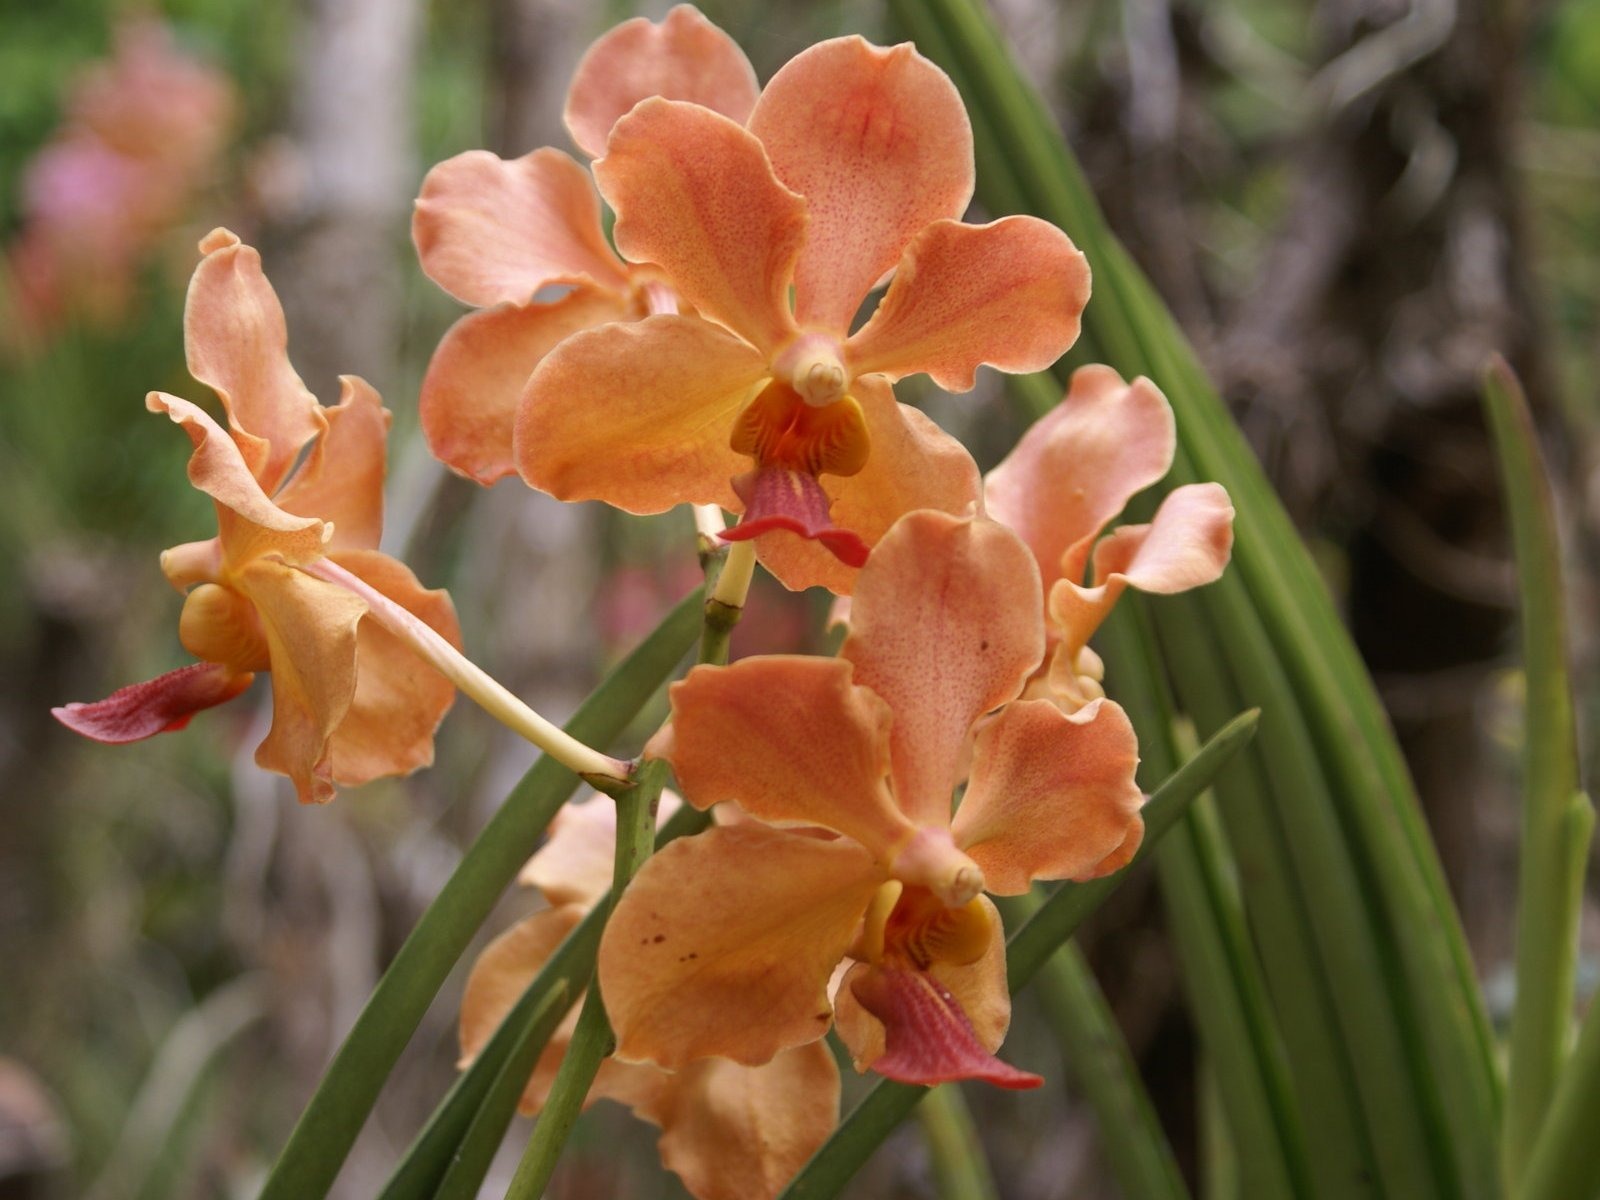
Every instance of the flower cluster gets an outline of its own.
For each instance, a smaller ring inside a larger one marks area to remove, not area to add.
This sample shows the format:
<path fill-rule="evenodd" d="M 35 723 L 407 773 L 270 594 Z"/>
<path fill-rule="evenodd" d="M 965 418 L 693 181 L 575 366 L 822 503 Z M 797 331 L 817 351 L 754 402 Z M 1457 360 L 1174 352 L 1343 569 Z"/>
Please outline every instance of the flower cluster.
<path fill-rule="evenodd" d="M 697 529 L 728 544 L 713 601 L 737 613 L 756 559 L 789 588 L 828 587 L 847 608 L 848 635 L 837 657 L 773 655 L 701 664 L 670 689 L 671 716 L 644 752 L 671 767 L 687 805 L 717 813 L 712 827 L 653 856 L 615 902 L 598 950 L 598 982 L 618 1043 L 589 1096 L 617 1098 L 662 1128 L 662 1156 L 699 1197 L 771 1196 L 819 1144 L 836 1119 L 839 1079 L 822 1037 L 833 1027 L 860 1069 L 914 1084 L 973 1079 L 1024 1089 L 1041 1079 L 996 1057 L 1011 1018 L 1002 927 L 990 896 L 1017 896 L 1043 880 L 1086 880 L 1124 867 L 1143 837 L 1135 730 L 1105 689 L 1090 638 L 1125 588 L 1172 594 L 1218 578 L 1231 550 L 1233 508 L 1214 483 L 1175 488 L 1147 523 L 1105 531 L 1133 496 L 1165 475 L 1176 452 L 1172 413 L 1155 385 L 1091 366 L 985 479 L 963 446 L 895 396 L 894 384 L 917 373 L 952 391 L 971 390 L 980 364 L 1020 373 L 1049 367 L 1075 340 L 1089 292 L 1088 265 L 1063 232 L 1031 216 L 966 224 L 975 153 L 966 113 L 951 81 L 913 48 L 840 37 L 802 51 L 761 88 L 738 46 L 691 7 L 678 6 L 659 24 L 634 19 L 603 36 L 581 62 L 566 103 L 567 128 L 593 168 L 549 147 L 510 162 L 477 150 L 437 165 L 424 180 L 412 230 L 424 271 L 469 307 L 435 351 L 420 394 L 422 429 L 436 457 L 485 486 L 512 474 L 563 500 L 599 499 L 636 514 L 694 504 Z M 560 734 L 461 658 L 450 602 L 377 551 L 386 414 L 367 385 L 348 378 L 338 407 L 320 407 L 287 364 L 282 314 L 253 252 L 221 230 L 205 240 L 185 319 L 191 372 L 220 397 L 229 428 L 177 397 L 149 397 L 194 440 L 190 480 L 217 503 L 218 537 L 167 552 L 162 567 L 186 596 L 179 634 L 200 663 L 57 715 L 86 735 L 121 742 L 175 727 L 271 670 L 276 713 L 258 761 L 293 778 L 303 799 L 424 763 L 455 684 L 579 773 L 626 788 L 630 768 Z M 607 893 L 616 825 L 602 800 L 567 809 L 524 875 L 549 904 L 484 951 L 462 1002 L 462 1052 L 471 1061 L 562 940 Z M 546 1048 L 522 1101 L 539 1110 L 574 1029 L 569 1021 Z M 603 233 L 601 198 L 615 214 L 614 239 Z"/>

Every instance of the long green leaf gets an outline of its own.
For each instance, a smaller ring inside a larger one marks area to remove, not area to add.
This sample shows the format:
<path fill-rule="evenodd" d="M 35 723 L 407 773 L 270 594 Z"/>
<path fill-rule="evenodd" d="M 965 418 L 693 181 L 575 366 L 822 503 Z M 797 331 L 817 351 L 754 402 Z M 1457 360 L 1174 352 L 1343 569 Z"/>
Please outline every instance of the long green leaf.
<path fill-rule="evenodd" d="M 545 827 L 579 784 L 576 775 L 544 756 L 526 774 L 476 840 L 407 939 L 364 1008 L 298 1122 L 261 1192 L 261 1200 L 315 1200 L 327 1193 L 397 1059 L 441 985 L 502 892 L 534 849 Z M 699 633 L 703 595 L 698 590 L 683 600 L 633 653 L 613 670 L 564 728 L 589 745 L 607 745 L 615 740 L 688 650 Z"/>
<path fill-rule="evenodd" d="M 971 1113 L 958 1084 L 950 1083 L 929 1089 L 917 1109 L 919 1121 L 927 1148 L 939 1200 L 998 1200 L 998 1191 Z"/>
<path fill-rule="evenodd" d="M 1068 941 L 1048 960 L 1033 981 L 1043 1015 L 1062 1049 L 1067 1070 L 1096 1113 L 1099 1145 L 1124 1195 L 1145 1200 L 1188 1200 L 1190 1195 L 1123 1035 L 1085 959 L 1074 943 Z M 1010 907 L 1025 912 L 1038 908 L 1038 896 L 1029 892 Z M 1181 820 L 1167 837 L 1175 836 L 1182 827 Z"/>
<path fill-rule="evenodd" d="M 1484 375 L 1483 397 L 1499 460 L 1518 574 L 1526 686 L 1523 800 L 1516 935 L 1516 996 L 1510 1035 L 1504 1169 L 1514 1190 L 1543 1123 L 1566 1048 L 1571 1025 L 1583 859 L 1572 855 L 1568 811 L 1578 787 L 1578 749 L 1567 653 L 1561 554 L 1553 502 L 1531 412 L 1510 366 L 1496 356 Z"/>
<path fill-rule="evenodd" d="M 928 1088 L 879 1079 L 780 1196 L 780 1200 L 824 1200 L 837 1194 L 893 1129 L 911 1112 Z M 1084 884 L 1065 883 L 1007 940 L 1007 983 L 1013 995 L 1028 983 L 1055 951 L 1069 939 L 1081 923 L 1125 879 L 1126 871 Z M 1134 862 L 1141 861 L 1216 775 L 1253 738 L 1260 714 L 1250 712 L 1239 715 L 1159 788 L 1145 806 L 1146 837 Z"/>
<path fill-rule="evenodd" d="M 1224 1109 L 1233 1145 L 1250 1147 L 1237 1160 L 1246 1195 L 1306 1198 L 1313 1194 L 1302 1114 L 1293 1094 L 1281 1033 L 1267 997 L 1266 985 L 1246 927 L 1234 864 L 1209 795 L 1198 800 L 1157 850 L 1154 858 L 1170 928 L 1173 932 L 1191 1012 L 1211 1067 L 1216 1098 Z M 1108 661 L 1108 691 L 1125 706 L 1141 734 L 1141 773 L 1158 778 L 1170 773 L 1182 759 L 1181 741 L 1174 727 L 1174 705 L 1152 651 L 1156 641 L 1142 621 L 1143 607 L 1126 603 L 1103 628 L 1099 641 Z M 1316 1142 L 1321 1150 L 1334 1140 L 1323 1128 Z M 1235 781 L 1245 768 L 1243 763 L 1231 773 Z"/>
<path fill-rule="evenodd" d="M 1148 373 L 1164 388 L 1177 412 L 1181 449 L 1173 482 L 1212 477 L 1226 484 L 1239 510 L 1236 567 L 1214 592 L 1243 591 L 1185 635 L 1242 654 L 1232 643 L 1247 637 L 1277 665 L 1253 664 L 1245 701 L 1266 705 L 1270 724 L 1258 753 L 1263 788 L 1283 814 L 1274 869 L 1287 872 L 1327 852 L 1301 912 L 1321 925 L 1314 944 L 1322 964 L 1308 981 L 1324 1000 L 1323 1020 L 1341 1044 L 1352 1029 L 1362 1029 L 1364 1045 L 1400 1047 L 1393 1061 L 1365 1052 L 1319 1069 L 1349 1076 L 1356 1100 L 1343 1100 L 1381 1175 L 1367 1184 L 1410 1198 L 1421 1172 L 1429 1176 L 1421 1194 L 1493 1196 L 1497 1185 L 1498 1078 L 1469 958 L 1402 761 L 1366 674 L 1309 559 L 1261 472 L 1166 310 L 1113 237 L 1043 105 L 1010 64 L 995 31 L 974 0 L 891 0 L 906 24 L 931 20 L 945 31 L 945 64 L 968 92 L 969 107 L 987 111 L 987 127 L 1001 134 L 1027 207 L 1065 227 L 1090 258 L 1097 290 L 1086 316 L 1087 341 L 1127 375 Z M 1299 795 L 1275 791 L 1296 777 L 1327 780 L 1325 795 L 1302 807 Z M 1300 1079 L 1309 1057 L 1296 1052 L 1287 1022 L 1285 1028 L 1302 1103 L 1311 1092 Z M 1359 920 L 1365 927 L 1352 948 L 1339 943 L 1337 926 Z M 1274 985 L 1273 997 L 1285 1021 L 1296 998 Z M 1346 1173 L 1329 1178 L 1332 1194 L 1343 1196 L 1357 1179 Z M 1374 1101 L 1400 1121 L 1377 1120 L 1367 1106 Z M 1274 752 L 1275 728 L 1286 729 L 1291 744 Z M 1382 1023 L 1368 1034 L 1362 1020 L 1382 1010 Z M 1318 828 L 1338 835 L 1332 845 L 1319 842 Z M 1316 753 L 1313 762 L 1293 763 L 1307 748 Z M 1369 973 L 1347 968 L 1362 961 L 1377 968 Z M 1251 898 L 1252 920 L 1263 909 Z"/>

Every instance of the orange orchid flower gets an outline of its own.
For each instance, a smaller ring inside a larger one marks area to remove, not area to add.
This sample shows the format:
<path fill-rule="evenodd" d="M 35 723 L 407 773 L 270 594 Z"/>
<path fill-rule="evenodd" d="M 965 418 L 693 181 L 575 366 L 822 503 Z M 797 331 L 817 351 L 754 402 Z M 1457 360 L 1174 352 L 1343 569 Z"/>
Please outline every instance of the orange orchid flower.
<path fill-rule="evenodd" d="M 458 320 L 438 346 L 420 389 L 420 421 L 432 453 L 451 468 L 485 486 L 515 472 L 512 441 L 515 408 L 531 370 L 550 349 L 573 333 L 607 323 L 640 318 L 671 294 L 656 269 L 623 261 L 611 250 L 601 227 L 599 201 L 587 169 L 559 150 L 546 147 L 509 161 L 483 150 L 468 151 L 439 164 L 426 175 L 416 206 L 412 234 L 425 274 L 457 299 L 480 310 Z M 679 5 L 658 24 L 635 17 L 602 36 L 582 58 L 568 93 L 564 120 L 578 147 L 590 157 L 602 155 L 613 123 L 642 99 L 657 95 L 696 103 L 741 122 L 751 113 L 759 91 L 754 71 L 735 42 L 689 5 Z M 552 284 L 571 287 L 565 297 L 540 303 L 535 296 Z"/>
<path fill-rule="evenodd" d="M 337 783 L 352 785 L 413 770 L 431 762 L 433 732 L 452 702 L 455 690 L 388 629 L 365 619 L 369 606 L 348 589 L 308 573 L 327 560 L 410 612 L 456 646 L 459 628 L 447 593 L 423 589 L 406 566 L 378 551 L 388 415 L 375 391 L 355 376 L 343 376 L 340 404 L 326 409 L 307 390 L 287 359 L 284 316 L 255 251 L 221 228 L 199 243 L 203 257 L 190 284 L 185 315 L 186 352 L 191 375 L 217 393 L 226 414 L 227 430 L 190 401 L 153 391 L 145 403 L 182 427 L 194 444 L 188 476 L 216 505 L 218 536 L 164 552 L 161 569 L 186 598 L 179 624 L 180 640 L 201 662 L 120 690 L 101 702 L 60 706 L 53 714 L 71 729 L 105 743 L 129 742 L 185 726 L 195 713 L 238 695 L 259 671 L 271 671 L 274 705 L 273 725 L 255 755 L 259 765 L 292 778 L 303 803 L 331 800 Z"/>
<path fill-rule="evenodd" d="M 902 514 L 919 507 L 961 514 L 977 497 L 976 471 L 964 449 L 919 413 L 895 401 L 891 382 L 921 372 L 951 391 L 970 390 L 979 364 L 1028 372 L 1052 363 L 1075 339 L 1090 287 L 1086 262 L 1063 233 L 1035 217 L 1012 217 L 980 227 L 959 222 L 974 189 L 972 133 L 959 94 L 947 76 L 908 44 L 885 49 L 851 36 L 813 45 L 782 68 L 762 92 L 745 125 L 702 106 L 657 98 L 642 101 L 616 123 L 594 177 L 616 214 L 615 242 L 625 260 L 658 268 L 691 311 L 606 326 L 572 336 L 543 358 L 530 379 L 515 424 L 516 464 L 527 482 L 564 500 L 600 499 L 633 512 L 659 512 L 685 501 L 744 513 L 728 539 L 757 538 L 763 563 L 791 588 L 820 584 L 846 594 L 867 551 Z M 890 286 L 863 327 L 850 332 L 863 299 L 888 275 Z"/>
<path fill-rule="evenodd" d="M 1167 475 L 1176 451 L 1176 432 L 1170 404 L 1153 382 L 1141 377 L 1128 384 L 1110 367 L 1093 365 L 1076 370 L 1061 404 L 1030 427 L 1008 457 L 985 476 L 987 514 L 1016 531 L 1033 551 L 1044 579 L 1054 652 L 1048 674 L 1048 691 L 1069 709 L 1103 695 L 1101 662 L 1087 643 L 1127 587 L 1153 594 L 1176 594 L 1219 579 L 1231 556 L 1234 510 L 1224 487 L 1212 482 L 1173 488 L 1148 524 L 1122 526 L 1101 541 L 1101 533 L 1135 495 Z"/>
<path fill-rule="evenodd" d="M 1102 699 L 1069 716 L 1050 701 L 1014 700 L 1042 658 L 1045 643 L 1038 571 L 1027 548 L 1009 529 L 989 521 L 920 510 L 901 519 L 881 541 L 856 582 L 850 635 L 838 659 L 779 656 L 747 658 L 729 667 L 698 667 L 671 689 L 672 722 L 646 751 L 669 760 L 688 801 L 702 808 L 731 800 L 754 819 L 672 843 L 649 861 L 621 898 L 601 942 L 598 974 L 623 1057 L 676 1069 L 710 1054 L 754 1065 L 823 1036 L 832 1013 L 826 987 L 841 959 L 854 959 L 837 990 L 838 1027 L 860 1068 L 916 1084 L 971 1077 L 1020 1088 L 1040 1081 L 993 1058 L 1009 1022 L 1002 935 L 994 907 L 981 893 L 1022 894 L 1035 879 L 1090 878 L 1125 865 L 1142 837 L 1135 734 L 1121 708 Z M 970 785 L 952 817 L 951 799 L 971 751 Z"/>
<path fill-rule="evenodd" d="M 818 1041 L 783 1051 L 763 1066 L 748 1066 L 718 1058 L 701 1059 L 676 1072 L 610 1058 L 603 1061 L 585 1103 L 604 1098 L 618 1101 L 662 1130 L 659 1146 L 663 1164 L 678 1174 L 697 1200 L 771 1200 L 827 1137 L 837 1122 L 840 1087 L 838 1070 L 824 1042 Z M 460 1025 L 463 1068 L 470 1064 L 565 937 L 610 888 L 615 838 L 615 807 L 607 801 L 568 804 L 552 823 L 549 841 L 526 865 L 519 881 L 539 890 L 551 906 L 501 933 L 476 960 L 463 995 Z M 520 1101 L 520 1111 L 531 1116 L 541 1111 L 575 1029 L 576 1006 L 543 1051 Z M 663 795 L 659 819 L 664 820 L 678 806 L 675 796 Z"/>

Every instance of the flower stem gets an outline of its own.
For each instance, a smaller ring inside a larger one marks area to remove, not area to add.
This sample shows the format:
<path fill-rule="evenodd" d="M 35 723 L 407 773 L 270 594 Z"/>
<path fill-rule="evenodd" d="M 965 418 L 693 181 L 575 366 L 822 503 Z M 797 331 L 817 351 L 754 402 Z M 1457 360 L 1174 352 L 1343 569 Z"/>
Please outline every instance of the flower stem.
<path fill-rule="evenodd" d="M 535 1200 L 543 1194 L 601 1063 L 615 1045 L 596 979 L 591 983 L 572 1038 L 533 1133 L 506 1194 L 506 1200 Z M 606 904 L 612 904 L 653 850 L 655 809 L 668 771 L 663 760 L 649 760 L 637 771 L 637 786 L 617 797 L 617 833 L 612 890 Z"/>
<path fill-rule="evenodd" d="M 712 584 L 705 603 L 704 627 L 699 658 L 700 663 L 723 663 L 727 661 L 729 639 L 741 616 L 752 580 L 755 564 L 754 542 L 738 541 L 729 546 L 720 571 Z"/>
<path fill-rule="evenodd" d="M 609 793 L 631 786 L 629 764 L 593 749 L 538 714 L 470 660 L 440 634 L 400 604 L 325 557 L 300 567 L 308 574 L 345 588 L 363 600 L 374 618 L 479 705 L 487 713 L 596 787 Z"/>

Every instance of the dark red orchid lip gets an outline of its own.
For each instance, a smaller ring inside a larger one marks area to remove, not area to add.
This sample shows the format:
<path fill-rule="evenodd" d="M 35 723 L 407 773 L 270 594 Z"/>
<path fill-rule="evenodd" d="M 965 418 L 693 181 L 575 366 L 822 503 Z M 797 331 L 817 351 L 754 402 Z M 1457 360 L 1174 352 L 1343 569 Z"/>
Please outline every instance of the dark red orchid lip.
<path fill-rule="evenodd" d="M 746 513 L 739 524 L 721 535 L 724 541 L 746 540 L 781 529 L 820 543 L 848 567 L 857 568 L 865 565 L 871 549 L 857 533 L 833 524 L 827 496 L 815 475 L 785 467 L 761 467 L 734 480 L 734 488 L 746 504 Z"/>

